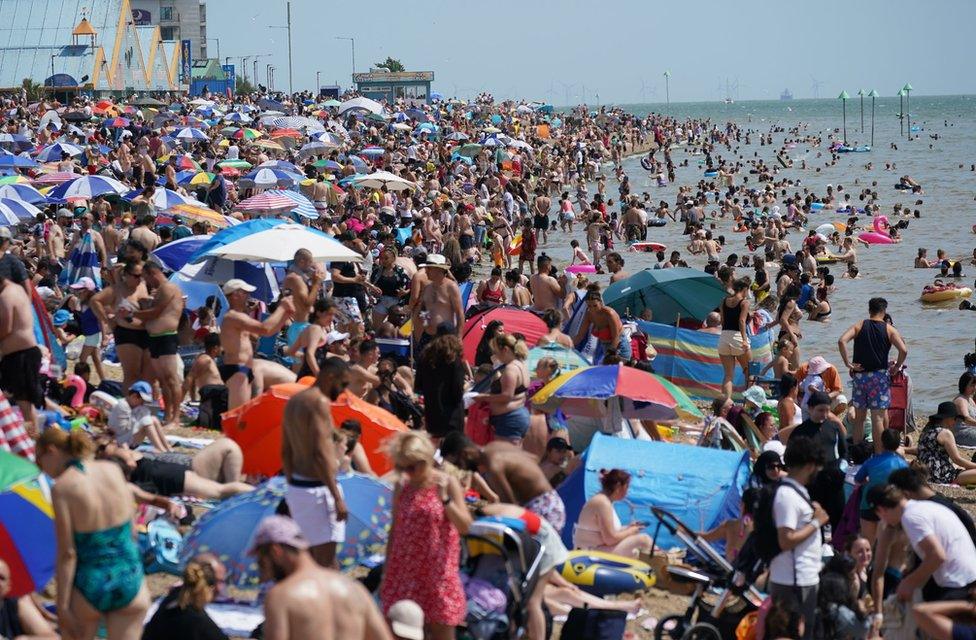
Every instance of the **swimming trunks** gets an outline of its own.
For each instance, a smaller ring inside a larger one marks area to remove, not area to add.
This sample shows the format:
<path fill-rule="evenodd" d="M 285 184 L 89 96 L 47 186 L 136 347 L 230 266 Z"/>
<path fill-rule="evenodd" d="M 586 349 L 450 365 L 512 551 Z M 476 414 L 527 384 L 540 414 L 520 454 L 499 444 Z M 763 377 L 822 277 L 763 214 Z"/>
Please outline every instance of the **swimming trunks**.
<path fill-rule="evenodd" d="M 252 369 L 246 365 L 236 364 L 222 364 L 218 366 L 218 372 L 221 378 L 224 383 L 228 382 L 235 374 L 240 373 L 245 374 L 249 382 L 253 382 L 254 378 Z"/>
<path fill-rule="evenodd" d="M 130 476 L 130 481 L 147 491 L 166 496 L 180 495 L 184 492 L 185 476 L 186 472 L 191 469 L 187 466 L 172 462 L 144 457 L 138 461 Z"/>
<path fill-rule="evenodd" d="M 0 361 L 0 385 L 14 401 L 29 402 L 36 407 L 44 407 L 44 394 L 40 379 L 40 371 L 42 356 L 39 348 L 36 346 L 4 355 Z"/>
<path fill-rule="evenodd" d="M 537 496 L 527 501 L 523 506 L 548 521 L 558 533 L 561 533 L 566 521 L 566 517 L 565 506 L 562 499 L 554 489 Z"/>
<path fill-rule="evenodd" d="M 143 580 L 143 565 L 131 531 L 131 522 L 127 520 L 118 526 L 92 532 L 74 532 L 73 537 L 77 555 L 77 563 L 73 585 L 96 610 L 103 612 L 118 610 L 128 605 L 139 593 Z"/>
<path fill-rule="evenodd" d="M 288 482 L 285 497 L 291 516 L 299 526 L 309 543 L 314 546 L 324 544 L 345 542 L 346 522 L 338 520 L 333 494 L 321 481 L 294 475 Z"/>
<path fill-rule="evenodd" d="M 151 358 L 158 358 L 163 356 L 176 355 L 178 350 L 178 336 L 176 330 L 159 334 L 148 334 L 148 346 Z"/>
<path fill-rule="evenodd" d="M 113 331 L 116 347 L 128 344 L 139 347 L 141 349 L 149 349 L 149 338 L 148 334 L 145 330 L 133 329 L 117 325 Z"/>

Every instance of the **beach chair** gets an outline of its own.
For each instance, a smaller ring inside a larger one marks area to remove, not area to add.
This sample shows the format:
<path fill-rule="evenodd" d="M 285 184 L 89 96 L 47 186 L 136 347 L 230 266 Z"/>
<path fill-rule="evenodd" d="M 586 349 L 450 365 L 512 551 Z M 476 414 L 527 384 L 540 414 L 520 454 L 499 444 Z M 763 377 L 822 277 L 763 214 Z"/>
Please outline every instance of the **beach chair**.
<path fill-rule="evenodd" d="M 753 459 L 757 458 L 762 451 L 762 447 L 768 439 L 763 436 L 751 416 L 743 412 L 740 416 L 740 420 L 745 432 L 745 439 Z"/>

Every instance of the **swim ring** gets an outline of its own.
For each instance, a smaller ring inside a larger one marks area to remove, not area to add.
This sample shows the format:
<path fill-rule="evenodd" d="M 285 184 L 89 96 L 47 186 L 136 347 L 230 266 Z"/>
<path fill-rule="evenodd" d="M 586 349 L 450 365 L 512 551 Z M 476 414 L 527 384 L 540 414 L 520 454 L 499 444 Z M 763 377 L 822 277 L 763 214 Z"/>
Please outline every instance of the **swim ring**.
<path fill-rule="evenodd" d="M 640 160 L 641 167 L 648 171 L 653 170 L 653 165 L 648 157 L 645 157 Z"/>
<path fill-rule="evenodd" d="M 824 203 L 818 202 L 814 202 L 810 204 L 810 209 L 813 211 L 823 210 L 826 206 Z"/>
<path fill-rule="evenodd" d="M 874 232 L 865 232 L 858 235 L 860 239 L 870 244 L 893 244 L 894 241 L 889 234 L 888 230 L 890 225 L 886 216 L 876 216 L 873 221 Z"/>
<path fill-rule="evenodd" d="M 716 171 L 705 171 L 704 173 L 704 177 L 716 177 L 718 176 L 718 172 Z"/>
<path fill-rule="evenodd" d="M 566 272 L 571 274 L 588 273 L 595 273 L 596 269 L 595 265 L 591 264 L 574 264 L 566 268 Z"/>
<path fill-rule="evenodd" d="M 837 153 L 866 152 L 871 152 L 871 147 L 867 145 L 853 147 L 849 146 L 841 146 L 837 148 Z"/>
<path fill-rule="evenodd" d="M 586 550 L 569 551 L 568 557 L 560 572 L 566 580 L 578 586 L 584 591 L 600 596 L 614 595 L 633 592 L 649 588 L 655 584 L 656 577 L 650 565 L 635 559 L 603 552 Z"/>
<path fill-rule="evenodd" d="M 661 218 L 653 218 L 647 222 L 647 227 L 662 227 L 666 225 L 667 221 Z"/>
<path fill-rule="evenodd" d="M 921 301 L 927 303 L 934 303 L 957 300 L 964 298 L 969 298 L 972 294 L 972 289 L 968 287 L 958 287 L 954 283 L 944 284 L 938 279 L 934 284 L 925 286 L 920 297 Z"/>
<path fill-rule="evenodd" d="M 663 244 L 652 242 L 634 242 L 631 246 L 635 251 L 646 252 L 666 251 L 667 247 Z"/>

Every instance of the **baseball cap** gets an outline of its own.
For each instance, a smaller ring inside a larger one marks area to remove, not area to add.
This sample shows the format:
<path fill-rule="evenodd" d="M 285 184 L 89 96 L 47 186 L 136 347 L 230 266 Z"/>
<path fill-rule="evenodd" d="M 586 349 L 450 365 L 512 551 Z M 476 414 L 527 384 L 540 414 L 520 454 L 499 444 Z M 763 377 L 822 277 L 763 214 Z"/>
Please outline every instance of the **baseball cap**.
<path fill-rule="evenodd" d="M 60 309 L 54 313 L 52 320 L 54 326 L 62 326 L 66 325 L 71 318 L 71 313 L 64 309 Z"/>
<path fill-rule="evenodd" d="M 387 612 L 387 616 L 391 624 L 391 630 L 395 636 L 409 640 L 424 640 L 424 613 L 420 606 L 413 600 L 405 599 L 394 603 Z"/>
<path fill-rule="evenodd" d="M 300 550 L 308 549 L 308 542 L 303 535 L 299 526 L 294 520 L 288 517 L 279 515 L 271 515 L 262 520 L 255 533 L 251 546 L 248 551 L 248 555 L 254 555 L 258 547 L 270 544 L 280 544 L 287 545 Z"/>
<path fill-rule="evenodd" d="M 248 283 L 241 279 L 235 278 L 229 280 L 223 285 L 222 290 L 225 295 L 233 293 L 236 291 L 241 290 L 250 293 L 255 291 L 256 287 Z"/>
<path fill-rule="evenodd" d="M 129 388 L 129 393 L 137 393 L 142 399 L 142 400 L 148 403 L 153 401 L 152 389 L 148 382 L 140 380 L 132 384 Z"/>
<path fill-rule="evenodd" d="M 326 335 L 326 343 L 331 345 L 332 344 L 349 338 L 350 334 L 345 332 L 331 331 Z"/>
<path fill-rule="evenodd" d="M 97 286 L 93 279 L 89 277 L 85 276 L 80 278 L 74 283 L 68 286 L 70 287 L 68 288 L 77 290 L 86 289 L 90 291 L 97 291 Z"/>
<path fill-rule="evenodd" d="M 9 227 L 4 226 L 0 228 L 0 239 L 8 240 L 12 238 L 12 234 Z"/>

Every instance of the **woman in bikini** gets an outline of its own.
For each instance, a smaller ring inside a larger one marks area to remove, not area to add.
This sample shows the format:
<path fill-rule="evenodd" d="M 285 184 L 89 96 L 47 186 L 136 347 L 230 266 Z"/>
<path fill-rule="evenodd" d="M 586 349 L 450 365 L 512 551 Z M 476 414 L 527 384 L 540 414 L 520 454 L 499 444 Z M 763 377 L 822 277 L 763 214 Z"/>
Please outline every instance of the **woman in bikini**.
<path fill-rule="evenodd" d="M 490 276 L 487 280 L 483 280 L 479 285 L 476 293 L 477 301 L 481 304 L 495 305 L 502 304 L 505 299 L 505 287 L 502 281 L 502 268 L 495 266 L 492 270 Z"/>
<path fill-rule="evenodd" d="M 142 321 L 132 317 L 131 312 L 140 309 L 140 301 L 150 297 L 142 277 L 143 263 L 134 261 L 125 263 L 114 284 L 110 285 L 91 297 L 89 305 L 101 324 L 115 327 L 113 333 L 118 357 L 123 370 L 123 388 L 128 389 L 135 381 L 145 378 L 150 366 L 149 351 L 149 337 Z"/>
<path fill-rule="evenodd" d="M 623 325 L 618 313 L 613 309 L 604 305 L 602 297 L 599 290 L 589 290 L 584 298 L 587 310 L 579 330 L 574 340 L 574 344 L 580 344 L 590 331 L 604 349 L 604 355 L 614 354 L 624 362 L 630 361 L 632 354 L 630 342 L 623 333 Z"/>
<path fill-rule="evenodd" d="M 530 376 L 525 363 L 528 353 L 526 343 L 510 334 L 501 333 L 494 340 L 492 344 L 495 359 L 500 365 L 496 372 L 488 394 L 479 394 L 473 399 L 487 402 L 490 410 L 489 423 L 493 429 L 494 439 L 507 441 L 519 447 L 530 425 L 530 415 L 525 406 L 526 392 L 530 382 Z"/>

